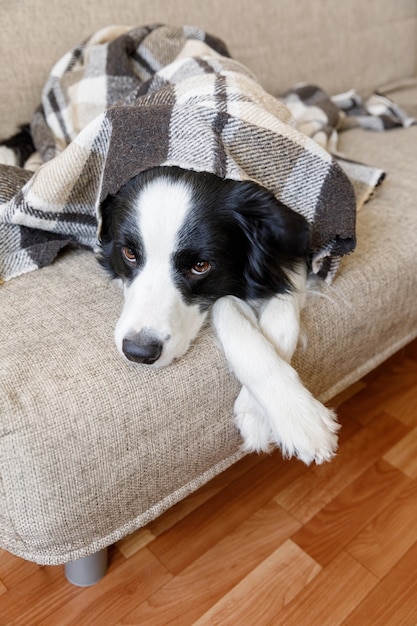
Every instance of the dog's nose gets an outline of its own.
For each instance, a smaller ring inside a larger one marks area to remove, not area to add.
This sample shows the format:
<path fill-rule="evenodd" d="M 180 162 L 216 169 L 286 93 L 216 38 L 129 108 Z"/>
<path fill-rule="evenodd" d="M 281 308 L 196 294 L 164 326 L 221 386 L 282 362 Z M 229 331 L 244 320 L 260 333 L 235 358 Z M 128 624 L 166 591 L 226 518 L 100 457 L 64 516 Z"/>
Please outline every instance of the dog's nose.
<path fill-rule="evenodd" d="M 136 362 L 146 364 L 152 364 L 156 362 L 160 356 L 162 351 L 163 345 L 160 340 L 145 333 L 140 333 L 135 336 L 123 339 L 122 346 L 123 352 L 127 359 Z"/>

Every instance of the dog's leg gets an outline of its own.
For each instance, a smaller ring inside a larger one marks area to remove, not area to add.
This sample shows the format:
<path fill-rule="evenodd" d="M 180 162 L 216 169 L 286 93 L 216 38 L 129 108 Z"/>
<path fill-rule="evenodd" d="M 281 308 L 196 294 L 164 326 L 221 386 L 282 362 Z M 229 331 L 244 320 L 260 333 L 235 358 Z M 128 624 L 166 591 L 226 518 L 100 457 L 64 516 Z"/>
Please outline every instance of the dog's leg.
<path fill-rule="evenodd" d="M 288 362 L 295 348 L 298 336 L 299 318 L 304 290 L 272 298 L 260 315 L 259 326 L 247 305 L 232 297 L 220 299 L 213 307 L 213 321 L 227 358 L 238 379 L 246 389 L 242 390 L 243 395 L 238 397 L 236 409 L 237 421 L 245 441 L 245 448 L 256 450 L 268 449 L 268 444 L 278 445 L 285 456 L 296 456 L 309 465 L 312 461 L 320 463 L 331 458 L 334 454 L 337 444 L 336 432 L 338 428 L 334 414 L 315 399 L 302 384 L 297 374 Z"/>
<path fill-rule="evenodd" d="M 307 273 L 305 265 L 301 265 L 289 274 L 293 288 L 291 292 L 275 296 L 267 301 L 261 310 L 259 316 L 259 326 L 262 333 L 272 344 L 278 353 L 286 362 L 290 363 L 298 343 L 300 328 L 300 318 L 301 312 L 305 305 L 306 293 Z"/>
<path fill-rule="evenodd" d="M 294 291 L 290 294 L 286 294 L 274 297 L 267 301 L 260 310 L 258 323 L 251 312 L 245 316 L 251 320 L 254 327 L 258 324 L 261 332 L 275 348 L 279 356 L 289 363 L 298 344 L 301 311 L 305 303 L 306 283 L 307 275 L 305 265 L 300 265 L 290 276 Z M 244 448 L 249 452 L 260 452 L 269 450 L 274 444 L 274 437 L 267 418 L 262 408 L 246 386 L 242 386 L 234 407 L 236 424 L 242 435 L 244 442 Z"/>
<path fill-rule="evenodd" d="M 273 446 L 270 426 L 262 408 L 251 393 L 247 387 L 243 384 L 234 405 L 235 422 L 243 438 L 243 449 L 249 452 L 254 452 L 259 453 L 269 451 Z M 235 299 L 236 308 L 236 312 L 242 319 L 247 324 L 257 332 L 259 328 L 258 318 L 254 308 L 241 300 Z M 242 333 L 246 332 L 242 327 Z"/>

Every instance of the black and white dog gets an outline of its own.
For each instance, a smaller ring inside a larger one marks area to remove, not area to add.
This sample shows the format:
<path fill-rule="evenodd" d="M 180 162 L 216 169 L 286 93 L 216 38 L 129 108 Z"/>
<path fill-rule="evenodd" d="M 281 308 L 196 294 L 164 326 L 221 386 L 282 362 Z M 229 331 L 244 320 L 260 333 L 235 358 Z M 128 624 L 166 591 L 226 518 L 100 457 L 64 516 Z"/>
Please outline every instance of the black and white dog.
<path fill-rule="evenodd" d="M 172 167 L 159 167 L 139 174 L 102 205 L 101 262 L 113 276 L 123 281 L 125 299 L 123 310 L 116 327 L 115 336 L 118 349 L 127 359 L 154 367 L 167 366 L 187 352 L 210 310 L 213 323 L 230 365 L 243 387 L 235 403 L 235 418 L 248 451 L 265 451 L 278 444 L 285 456 L 296 456 L 306 463 L 320 463 L 331 458 L 335 452 L 338 426 L 333 412 L 318 402 L 302 384 L 290 363 L 298 341 L 300 313 L 305 301 L 309 244 L 309 226 L 304 218 L 276 200 L 273 195 L 255 183 L 224 180 L 212 174 L 192 172 Z"/>
<path fill-rule="evenodd" d="M 102 204 L 100 263 L 123 283 L 125 302 L 115 333 L 117 348 L 126 359 L 152 367 L 166 366 L 185 354 L 209 313 L 229 364 L 243 387 L 235 403 L 235 419 L 248 451 L 266 451 L 277 445 L 286 457 L 296 456 L 307 464 L 329 460 L 336 451 L 338 425 L 334 413 L 317 401 L 303 385 L 290 363 L 299 338 L 300 316 L 306 297 L 307 269 L 310 238 L 308 224 L 304 218 L 276 200 L 272 194 L 255 183 L 224 180 L 212 174 L 195 172 L 173 167 L 159 167 L 139 174 Z M 0 160 L 19 166 L 33 149 L 28 143 L 28 134 L 25 129 L 0 148 Z"/>

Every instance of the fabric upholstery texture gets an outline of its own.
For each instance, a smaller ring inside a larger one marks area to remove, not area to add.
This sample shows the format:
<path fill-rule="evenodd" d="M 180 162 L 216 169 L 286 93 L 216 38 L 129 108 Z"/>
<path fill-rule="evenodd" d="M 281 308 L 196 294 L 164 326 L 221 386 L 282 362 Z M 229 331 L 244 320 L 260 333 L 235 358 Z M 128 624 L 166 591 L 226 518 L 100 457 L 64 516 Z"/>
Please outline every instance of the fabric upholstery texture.
<path fill-rule="evenodd" d="M 120 287 L 109 280 L 88 250 L 74 250 L 64 253 L 54 265 L 17 278 L 0 287 L 1 338 L 0 343 L 0 545 L 19 556 L 45 564 L 57 564 L 95 552 L 151 520 L 241 457 L 239 435 L 233 424 L 232 407 L 239 387 L 227 368 L 222 352 L 208 324 L 185 357 L 172 366 L 156 372 L 121 360 L 113 343 L 113 329 L 123 301 Z M 417 7 L 410 1 L 367 3 L 351 0 L 344 2 L 244 1 L 237 17 L 234 2 L 209 0 L 202 5 L 188 0 L 143 2 L 82 3 L 76 0 L 70 5 L 51 0 L 46 21 L 43 2 L 16 3 L 1 1 L 1 27 L 0 136 L 14 131 L 13 125 L 27 121 L 39 99 L 39 90 L 52 64 L 66 49 L 97 28 L 113 22 L 144 23 L 154 21 L 194 23 L 226 39 L 234 56 L 253 69 L 265 87 L 278 94 L 299 80 L 314 82 L 333 93 L 352 88 L 371 89 L 384 82 L 415 75 Z M 307 345 L 298 349 L 293 363 L 309 389 L 322 400 L 327 401 L 417 336 L 416 178 L 417 162 L 417 127 L 380 133 L 355 129 L 341 135 L 339 149 L 343 154 L 387 171 L 387 179 L 357 216 L 357 250 L 343 260 L 335 282 L 310 299 L 302 318 Z M 416 102 L 416 93 L 391 94 L 395 100 Z M 322 26 L 331 19 L 331 30 Z"/>

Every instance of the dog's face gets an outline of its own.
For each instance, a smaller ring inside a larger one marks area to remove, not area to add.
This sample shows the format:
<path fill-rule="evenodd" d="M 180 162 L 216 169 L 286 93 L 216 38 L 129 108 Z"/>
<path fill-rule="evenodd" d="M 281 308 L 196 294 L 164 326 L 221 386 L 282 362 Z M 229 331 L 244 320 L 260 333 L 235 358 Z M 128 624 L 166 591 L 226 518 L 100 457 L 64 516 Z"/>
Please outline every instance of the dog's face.
<path fill-rule="evenodd" d="M 113 276 L 122 279 L 125 299 L 123 310 L 116 327 L 115 336 L 118 349 L 129 360 L 156 366 L 165 366 L 185 353 L 201 327 L 213 302 L 222 296 L 232 295 L 246 300 L 263 298 L 291 289 L 286 273 L 298 260 L 307 258 L 309 246 L 309 231 L 307 223 L 302 217 L 278 202 L 271 194 L 254 183 L 223 180 L 213 175 L 164 167 L 147 171 L 135 177 L 114 196 L 107 198 L 102 207 L 101 250 L 100 260 Z"/>

